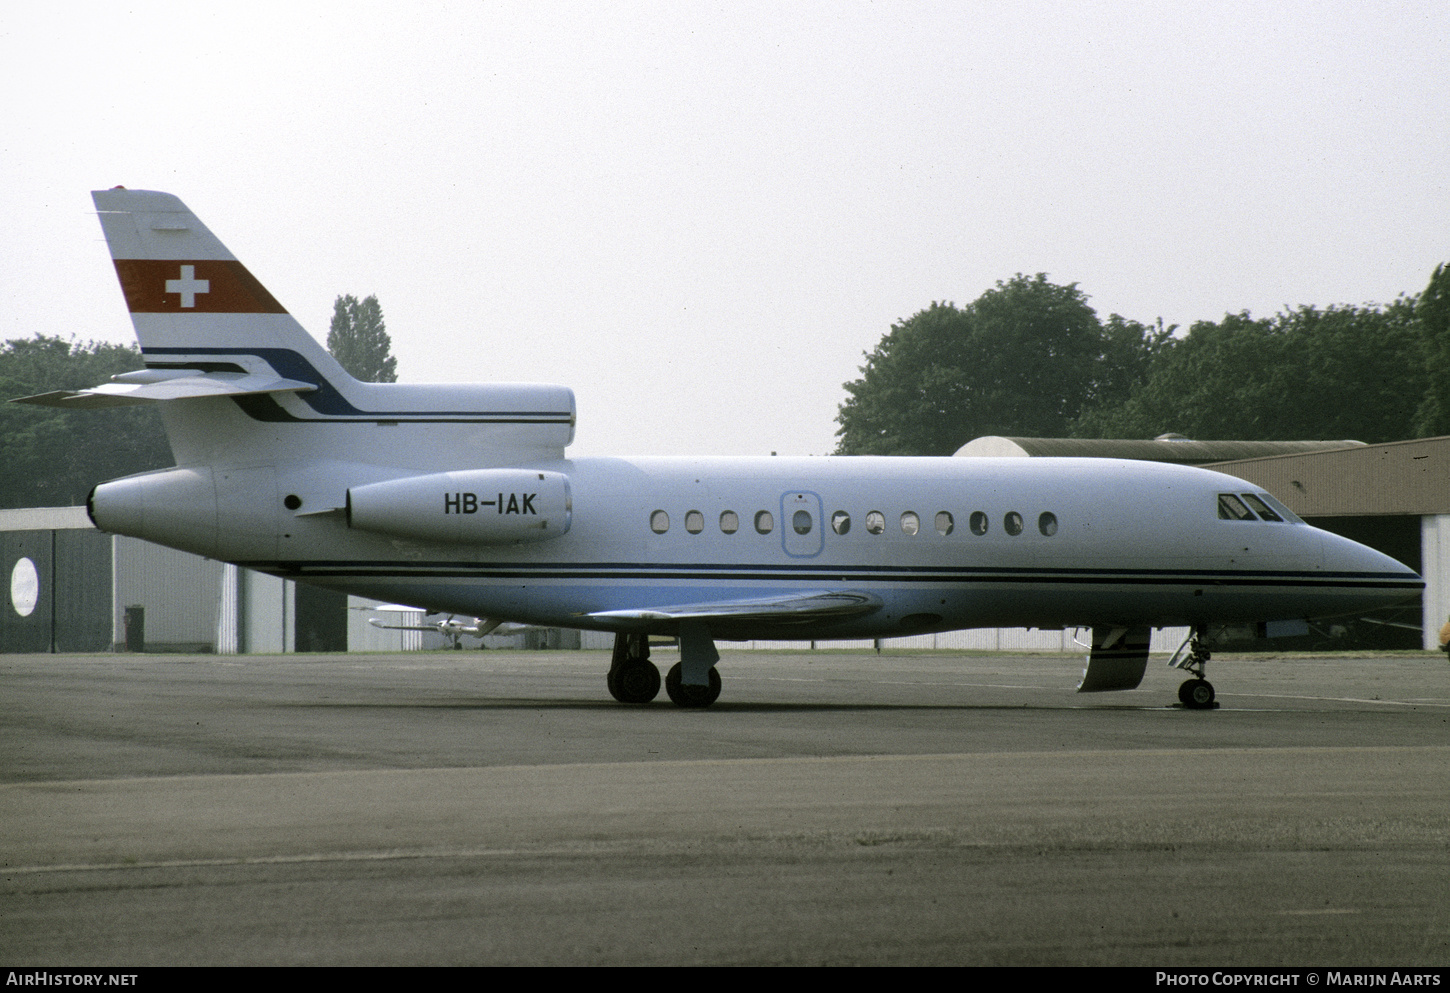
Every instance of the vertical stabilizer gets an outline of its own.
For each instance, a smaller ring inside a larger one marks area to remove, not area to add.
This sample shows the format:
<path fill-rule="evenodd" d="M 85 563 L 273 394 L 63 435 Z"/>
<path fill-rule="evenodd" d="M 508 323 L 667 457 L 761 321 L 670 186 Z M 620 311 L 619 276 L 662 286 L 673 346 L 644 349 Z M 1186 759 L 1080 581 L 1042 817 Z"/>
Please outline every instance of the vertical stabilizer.
<path fill-rule="evenodd" d="M 92 194 L 143 355 L 149 367 L 201 367 L 229 362 L 251 372 L 247 358 L 264 359 L 266 350 L 291 352 L 345 392 L 352 379 L 199 219 L 176 197 L 167 193 L 116 188 Z"/>
<path fill-rule="evenodd" d="M 178 464 L 247 465 L 344 461 L 430 471 L 480 468 L 560 457 L 574 435 L 574 395 L 568 388 L 541 384 L 363 384 L 348 374 L 177 197 L 166 193 L 118 188 L 92 193 L 147 369 L 117 387 L 61 397 L 59 403 L 111 403 L 123 392 L 130 401 L 163 400 L 162 413 Z"/>

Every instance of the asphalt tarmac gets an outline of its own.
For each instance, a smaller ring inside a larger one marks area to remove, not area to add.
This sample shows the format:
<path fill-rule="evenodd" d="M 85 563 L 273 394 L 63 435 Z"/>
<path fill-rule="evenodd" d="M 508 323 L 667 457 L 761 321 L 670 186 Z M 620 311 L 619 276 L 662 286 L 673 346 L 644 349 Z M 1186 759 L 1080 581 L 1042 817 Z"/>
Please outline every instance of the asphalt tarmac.
<path fill-rule="evenodd" d="M 1443 657 L 1215 659 L 1209 668 L 1221 708 L 1188 712 L 1175 703 L 1180 676 L 1155 659 L 1139 691 L 1075 695 L 1081 662 L 1058 656 L 731 651 L 723 645 L 721 701 L 706 711 L 614 704 L 603 685 L 608 653 L 476 651 L 397 655 L 221 656 L 0 656 L 0 962 L 25 966 L 503 964 L 728 964 L 1269 966 L 1450 965 L 1450 666 Z"/>

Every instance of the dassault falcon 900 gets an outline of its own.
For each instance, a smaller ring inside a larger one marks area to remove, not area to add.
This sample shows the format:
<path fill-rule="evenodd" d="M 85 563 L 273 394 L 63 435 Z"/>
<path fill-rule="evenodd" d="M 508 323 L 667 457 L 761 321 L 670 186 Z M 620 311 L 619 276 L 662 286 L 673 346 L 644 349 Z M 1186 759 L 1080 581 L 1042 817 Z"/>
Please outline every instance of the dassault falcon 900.
<path fill-rule="evenodd" d="M 96 527 L 350 594 L 480 619 L 614 632 L 615 647 L 606 685 L 616 700 L 637 705 L 654 699 L 663 680 L 648 657 L 651 633 L 678 637 L 681 658 L 663 679 L 669 698 L 682 707 L 707 707 L 720 695 L 716 639 L 870 639 L 978 627 L 1091 628 L 1092 644 L 1080 691 L 1133 689 L 1143 677 L 1153 627 L 1187 626 L 1192 633 L 1175 662 L 1190 673 L 1178 696 L 1187 707 L 1213 707 L 1214 689 L 1203 677 L 1209 624 L 1249 622 L 1288 632 L 1309 618 L 1361 611 L 1402 601 L 1422 589 L 1421 577 L 1384 554 L 1311 526 L 1252 484 L 1222 473 L 1168 464 L 1103 459 L 566 457 L 577 417 L 571 389 L 539 384 L 416 385 L 363 383 L 348 375 L 179 199 L 170 194 L 117 188 L 92 194 L 146 366 L 95 388 L 23 399 L 66 408 L 158 403 L 177 466 L 99 484 L 87 500 Z"/>

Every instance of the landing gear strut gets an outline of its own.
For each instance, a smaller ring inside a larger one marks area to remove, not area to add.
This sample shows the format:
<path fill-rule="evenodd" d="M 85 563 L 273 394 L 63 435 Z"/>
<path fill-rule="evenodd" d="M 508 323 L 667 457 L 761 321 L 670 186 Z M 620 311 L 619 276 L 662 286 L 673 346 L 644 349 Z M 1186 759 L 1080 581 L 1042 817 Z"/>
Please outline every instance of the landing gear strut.
<path fill-rule="evenodd" d="M 661 685 L 661 677 L 658 668 L 649 661 L 648 635 L 616 633 L 610 669 L 607 678 L 608 691 L 618 702 L 634 704 L 650 703 L 657 695 Z"/>
<path fill-rule="evenodd" d="M 1188 672 L 1194 677 L 1186 681 L 1179 687 L 1178 696 L 1180 702 L 1186 709 L 1213 709 L 1217 707 L 1214 688 L 1204 677 L 1205 666 L 1212 656 L 1206 646 L 1207 628 L 1194 628 L 1190 637 L 1174 656 L 1173 665 Z M 1190 650 L 1182 660 L 1178 660 L 1178 654 L 1182 653 L 1184 646 Z"/>

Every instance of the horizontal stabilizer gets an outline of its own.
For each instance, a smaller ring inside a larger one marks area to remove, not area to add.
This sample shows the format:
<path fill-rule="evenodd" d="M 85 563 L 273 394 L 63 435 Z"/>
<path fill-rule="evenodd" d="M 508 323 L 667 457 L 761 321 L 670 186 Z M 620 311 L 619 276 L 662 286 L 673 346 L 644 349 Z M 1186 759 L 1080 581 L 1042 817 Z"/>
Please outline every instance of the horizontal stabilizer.
<path fill-rule="evenodd" d="M 150 371 L 117 377 L 120 381 L 78 391 L 57 391 L 11 400 L 15 402 L 69 409 L 88 409 L 114 407 L 182 399 L 312 391 L 318 389 L 315 384 L 282 378 L 270 373 L 236 373 L 228 372 L 206 373 L 182 372 L 176 376 Z"/>
<path fill-rule="evenodd" d="M 875 594 L 859 591 L 818 591 L 770 597 L 596 612 L 584 615 L 591 619 L 604 620 L 635 621 L 642 628 L 658 622 L 711 621 L 729 625 L 760 623 L 776 625 L 803 625 L 825 620 L 840 620 L 876 612 L 883 603 Z"/>

